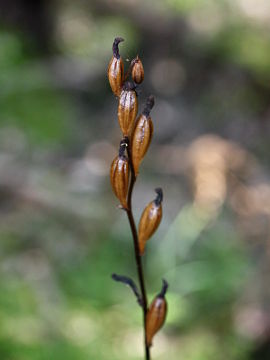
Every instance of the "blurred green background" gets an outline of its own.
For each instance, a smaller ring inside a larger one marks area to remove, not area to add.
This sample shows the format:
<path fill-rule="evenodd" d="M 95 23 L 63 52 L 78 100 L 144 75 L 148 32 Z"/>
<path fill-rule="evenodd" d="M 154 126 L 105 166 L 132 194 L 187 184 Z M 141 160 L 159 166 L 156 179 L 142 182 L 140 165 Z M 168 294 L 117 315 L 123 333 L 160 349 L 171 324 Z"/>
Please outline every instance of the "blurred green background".
<path fill-rule="evenodd" d="M 1 0 L 0 5 L 0 327 L 0 360 L 91 360 L 138 360 L 143 358 L 141 322 L 141 312 L 128 288 L 110 280 L 111 273 L 115 272 L 137 278 L 130 232 L 125 214 L 117 209 L 117 201 L 110 188 L 109 169 L 121 136 L 117 121 L 117 101 L 110 91 L 106 73 L 114 37 L 121 36 L 126 40 L 119 46 L 127 69 L 130 60 L 139 54 L 145 67 L 145 80 L 139 90 L 140 112 L 148 94 L 154 94 L 157 101 L 152 113 L 155 130 L 154 138 L 141 169 L 134 193 L 134 210 L 137 222 L 145 205 L 154 198 L 154 187 L 161 186 L 164 192 L 164 216 L 158 231 L 147 245 L 144 262 L 150 301 L 160 289 L 162 277 L 170 283 L 168 297 L 169 310 L 166 324 L 154 341 L 153 360 L 270 360 L 270 167 L 270 4 L 268 0 L 76 0 Z"/>

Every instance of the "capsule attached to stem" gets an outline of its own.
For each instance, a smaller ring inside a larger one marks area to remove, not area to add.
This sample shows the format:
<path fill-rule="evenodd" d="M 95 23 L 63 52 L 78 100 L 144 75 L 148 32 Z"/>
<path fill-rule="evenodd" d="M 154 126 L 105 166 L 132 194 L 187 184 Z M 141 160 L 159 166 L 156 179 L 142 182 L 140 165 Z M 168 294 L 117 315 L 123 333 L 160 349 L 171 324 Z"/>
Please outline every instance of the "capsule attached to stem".
<path fill-rule="evenodd" d="M 120 95 L 123 82 L 124 74 L 124 68 L 123 61 L 119 53 L 119 48 L 118 46 L 120 42 L 124 41 L 124 39 L 120 37 L 116 37 L 113 43 L 112 51 L 113 49 L 113 55 L 108 66 L 108 68 L 107 72 L 110 85 L 113 92 L 116 96 Z"/>
<path fill-rule="evenodd" d="M 161 221 L 162 217 L 162 207 L 163 193 L 161 188 L 155 189 L 157 195 L 156 199 L 149 203 L 143 212 L 140 220 L 139 227 L 138 236 L 140 255 L 143 255 L 146 243 L 149 239 L 154 233 L 157 229 Z"/>
<path fill-rule="evenodd" d="M 143 65 L 138 55 L 137 56 L 133 61 L 132 74 L 132 78 L 135 83 L 138 84 L 142 83 L 144 79 L 144 70 Z"/>
<path fill-rule="evenodd" d="M 142 113 L 136 121 L 132 136 L 131 147 L 132 159 L 135 175 L 137 176 L 139 169 L 140 164 L 144 157 L 147 151 L 151 141 L 153 134 L 153 125 L 152 120 L 150 116 L 150 112 L 154 105 L 154 96 L 149 96 L 147 100 L 146 105 Z"/>
<path fill-rule="evenodd" d="M 118 121 L 124 137 L 128 137 L 130 136 L 134 126 L 136 115 L 137 117 L 138 105 L 137 94 L 135 90 L 135 83 L 127 82 L 123 85 L 121 93 L 119 97 L 118 112 Z"/>
<path fill-rule="evenodd" d="M 152 344 L 152 340 L 154 336 L 159 330 L 163 325 L 165 321 L 167 312 L 167 303 L 165 297 L 166 292 L 168 287 L 168 283 L 163 279 L 163 284 L 161 292 L 157 295 L 150 305 L 150 306 L 147 312 L 146 319 L 146 336 L 147 346 L 151 346 Z"/>
<path fill-rule="evenodd" d="M 112 188 L 116 196 L 119 200 L 123 208 L 128 209 L 127 202 L 127 197 L 129 182 L 129 163 L 127 158 L 124 154 L 127 144 L 125 141 L 121 141 L 118 155 L 113 161 L 111 167 L 110 173 L 110 177 Z"/>

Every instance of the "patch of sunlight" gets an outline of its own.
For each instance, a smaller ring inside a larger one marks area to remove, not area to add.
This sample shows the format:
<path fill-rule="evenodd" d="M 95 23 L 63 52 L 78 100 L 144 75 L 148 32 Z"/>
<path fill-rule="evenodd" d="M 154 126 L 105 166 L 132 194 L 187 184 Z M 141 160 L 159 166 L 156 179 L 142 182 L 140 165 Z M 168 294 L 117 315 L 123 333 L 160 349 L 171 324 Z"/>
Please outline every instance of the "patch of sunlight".
<path fill-rule="evenodd" d="M 211 8 L 216 6 L 216 1 L 212 0 L 166 0 L 165 2 L 167 7 L 171 7 L 173 11 L 174 10 L 177 11 L 184 13 L 189 13 L 195 10 L 209 8 L 210 11 L 212 9 Z M 220 5 L 223 5 L 224 1 L 226 4 L 227 0 L 222 0 L 221 2 L 220 0 Z"/>
<path fill-rule="evenodd" d="M 182 339 L 181 348 L 178 350 L 181 355 L 178 359 L 193 360 L 213 360 L 219 358 L 220 349 L 219 348 L 218 340 L 215 335 L 207 331 L 207 329 L 203 329 L 200 331 L 194 332 L 189 336 Z"/>
<path fill-rule="evenodd" d="M 41 320 L 35 317 L 29 316 L 23 316 L 19 317 L 7 317 L 1 319 L 1 325 L 3 333 L 7 336 L 15 340 L 24 344 L 35 344 L 41 342 L 44 337 L 46 330 L 44 325 Z"/>
<path fill-rule="evenodd" d="M 138 330 L 131 329 L 127 329 L 123 337 L 119 337 L 115 343 L 114 345 L 115 351 L 116 349 L 116 354 L 119 353 L 119 348 L 122 349 L 120 352 L 129 356 L 132 356 L 143 357 L 144 352 L 143 345 L 143 334 L 142 329 Z"/>
<path fill-rule="evenodd" d="M 152 344 L 153 344 L 152 349 L 152 354 L 155 359 L 159 357 L 161 355 L 163 360 L 166 355 L 167 355 L 168 351 L 171 346 L 172 345 L 167 336 L 165 336 L 163 329 L 163 328 L 154 336 Z"/>
<path fill-rule="evenodd" d="M 196 207 L 190 204 L 183 207 L 173 222 L 170 226 L 167 233 L 161 243 L 157 251 L 158 253 L 156 256 L 163 265 L 166 266 L 170 265 L 170 269 L 176 266 L 180 258 L 185 258 L 192 246 L 206 226 L 207 226 L 210 219 L 208 214 L 201 211 Z"/>
<path fill-rule="evenodd" d="M 192 12 L 188 17 L 188 22 L 192 29 L 201 35 L 206 35 L 211 37 L 215 35 L 224 25 L 226 21 L 226 18 L 222 11 L 219 11 L 218 6 L 210 15 L 208 11 L 200 11 Z"/>
<path fill-rule="evenodd" d="M 96 321 L 93 317 L 87 313 L 80 311 L 70 313 L 66 321 L 63 331 L 64 335 L 73 343 L 79 346 L 84 346 L 95 340 L 99 335 L 99 326 Z"/>
<path fill-rule="evenodd" d="M 270 4 L 269 0 L 237 0 L 236 3 L 239 7 L 245 16 L 253 20 L 255 20 L 261 23 L 264 22 L 266 23 L 264 24 L 269 26 L 270 12 Z"/>
<path fill-rule="evenodd" d="M 174 360 L 213 360 L 218 358 L 219 351 L 218 344 L 216 337 L 205 329 L 203 331 L 199 331 L 193 332 L 189 335 L 173 335 L 169 337 L 165 336 L 162 330 L 155 336 L 151 352 L 153 356 L 156 360 L 162 360 L 166 357 L 167 359 Z"/>

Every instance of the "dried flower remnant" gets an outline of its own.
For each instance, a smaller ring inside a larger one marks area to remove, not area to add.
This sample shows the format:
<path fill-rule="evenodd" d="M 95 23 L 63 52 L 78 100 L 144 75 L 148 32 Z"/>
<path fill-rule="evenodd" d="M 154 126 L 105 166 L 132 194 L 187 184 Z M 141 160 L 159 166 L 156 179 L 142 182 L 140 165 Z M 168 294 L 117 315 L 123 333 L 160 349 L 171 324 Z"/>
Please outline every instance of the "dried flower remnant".
<path fill-rule="evenodd" d="M 157 229 L 161 221 L 162 217 L 162 207 L 163 193 L 161 188 L 154 189 L 157 194 L 156 199 L 149 203 L 143 212 L 140 220 L 139 227 L 139 242 L 140 254 L 143 255 L 144 253 L 146 243 L 149 239 L 154 233 Z"/>
<path fill-rule="evenodd" d="M 116 274 L 112 274 L 112 279 L 118 282 L 121 282 L 125 284 L 130 287 L 130 288 L 133 292 L 136 298 L 139 305 L 142 306 L 142 301 L 141 296 L 137 287 L 133 280 L 129 277 L 121 275 Z"/>
<path fill-rule="evenodd" d="M 135 174 L 137 176 L 139 170 L 139 166 L 145 155 L 147 151 L 151 141 L 153 134 L 153 125 L 152 120 L 150 116 L 150 112 L 154 105 L 154 98 L 152 95 L 148 97 L 145 108 L 144 108 L 143 112 L 136 121 L 134 130 L 132 136 L 132 145 L 131 143 L 132 151 L 132 158 Z"/>
<path fill-rule="evenodd" d="M 118 47 L 120 42 L 124 41 L 124 39 L 120 37 L 116 37 L 114 41 L 112 49 L 113 51 L 113 55 L 108 66 L 108 68 L 107 72 L 110 85 L 113 92 L 116 96 L 119 96 L 121 92 L 122 85 L 124 72 L 124 68 L 123 61 L 119 53 L 119 47 Z"/>
<path fill-rule="evenodd" d="M 127 158 L 124 154 L 127 145 L 125 141 L 121 141 L 118 155 L 113 161 L 111 167 L 110 173 L 110 177 L 112 188 L 116 196 L 119 200 L 123 208 L 127 208 L 127 198 L 129 179 L 129 163 Z"/>
<path fill-rule="evenodd" d="M 150 305 L 147 313 L 146 322 L 146 329 L 147 345 L 150 346 L 152 345 L 152 340 L 154 336 L 159 330 L 163 325 L 165 321 L 167 312 L 167 303 L 165 297 L 166 292 L 168 287 L 168 283 L 163 279 L 163 286 L 161 292 L 158 294 Z"/>

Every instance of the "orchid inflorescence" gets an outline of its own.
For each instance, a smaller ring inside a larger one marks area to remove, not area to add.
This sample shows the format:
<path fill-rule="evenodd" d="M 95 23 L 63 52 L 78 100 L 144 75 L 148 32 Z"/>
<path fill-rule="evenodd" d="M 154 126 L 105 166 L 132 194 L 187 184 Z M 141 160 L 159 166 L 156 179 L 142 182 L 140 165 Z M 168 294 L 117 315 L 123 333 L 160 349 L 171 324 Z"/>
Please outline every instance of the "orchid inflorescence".
<path fill-rule="evenodd" d="M 117 36 L 112 45 L 113 55 L 108 67 L 108 77 L 111 88 L 118 101 L 118 120 L 123 136 L 120 142 L 118 155 L 114 159 L 111 166 L 110 177 L 112 188 L 120 203 L 120 207 L 126 212 L 129 222 L 132 234 L 140 287 L 140 291 L 133 280 L 126 276 L 122 275 L 113 274 L 112 277 L 115 281 L 121 282 L 129 286 L 136 297 L 138 304 L 143 308 L 144 328 L 145 360 L 150 359 L 150 348 L 154 336 L 164 323 L 167 311 L 167 305 L 165 297 L 168 286 L 168 284 L 163 278 L 163 285 L 161 291 L 154 299 L 148 308 L 147 295 L 145 288 L 143 269 L 141 259 L 145 252 L 146 244 L 158 228 L 162 218 L 162 207 L 163 193 L 161 188 L 155 189 L 157 195 L 155 199 L 146 206 L 142 213 L 137 232 L 132 210 L 132 193 L 135 182 L 139 174 L 139 167 L 150 145 L 153 134 L 153 124 L 150 113 L 154 105 L 154 97 L 151 95 L 147 98 L 145 106 L 141 114 L 137 118 L 138 108 L 138 100 L 137 89 L 144 79 L 144 70 L 143 65 L 138 55 L 130 63 L 128 71 L 124 74 L 124 65 L 123 60 L 119 52 L 119 43 L 125 40 Z M 131 76 L 131 81 L 126 80 Z"/>

